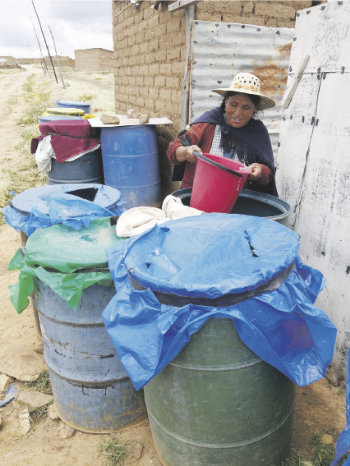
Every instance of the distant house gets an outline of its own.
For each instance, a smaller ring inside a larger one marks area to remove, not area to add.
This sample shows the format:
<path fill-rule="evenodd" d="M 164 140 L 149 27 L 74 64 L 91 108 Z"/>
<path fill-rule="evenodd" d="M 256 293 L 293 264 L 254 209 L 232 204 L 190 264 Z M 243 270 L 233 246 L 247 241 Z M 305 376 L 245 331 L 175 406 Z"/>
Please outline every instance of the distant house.
<path fill-rule="evenodd" d="M 104 71 L 112 71 L 113 67 L 113 51 L 105 49 L 99 48 L 94 48 L 90 49 L 83 49 L 74 51 L 75 55 L 75 69 L 77 70 Z"/>

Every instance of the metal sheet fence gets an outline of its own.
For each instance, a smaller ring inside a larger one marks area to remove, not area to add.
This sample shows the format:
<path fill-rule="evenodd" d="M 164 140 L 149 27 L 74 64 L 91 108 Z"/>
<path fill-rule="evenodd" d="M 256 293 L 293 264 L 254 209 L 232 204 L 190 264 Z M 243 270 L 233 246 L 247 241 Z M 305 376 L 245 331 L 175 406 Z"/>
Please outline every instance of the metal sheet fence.
<path fill-rule="evenodd" d="M 221 23 L 201 21 L 194 21 L 192 36 L 192 49 L 190 111 L 190 120 L 200 116 L 203 112 L 221 104 L 221 97 L 211 91 L 215 87 L 224 87 L 229 85 L 234 75 L 239 72 L 250 72 L 257 75 L 262 81 L 262 92 L 275 100 L 277 105 L 273 108 L 260 113 L 259 117 L 268 128 L 275 156 L 277 155 L 280 122 L 282 115 L 281 101 L 284 91 L 287 79 L 290 52 L 294 35 L 294 29 L 284 28 L 277 28 L 231 23 Z"/>

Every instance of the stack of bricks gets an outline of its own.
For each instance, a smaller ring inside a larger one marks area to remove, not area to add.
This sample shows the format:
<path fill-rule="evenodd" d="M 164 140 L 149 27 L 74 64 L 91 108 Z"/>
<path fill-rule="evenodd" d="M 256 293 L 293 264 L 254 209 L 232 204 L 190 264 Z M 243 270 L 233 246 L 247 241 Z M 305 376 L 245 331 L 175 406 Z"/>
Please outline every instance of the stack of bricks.
<path fill-rule="evenodd" d="M 169 12 L 168 8 L 169 2 L 162 2 L 157 9 L 152 8 L 154 1 L 145 1 L 135 4 L 128 1 L 113 1 L 114 72 L 115 76 L 115 107 L 117 113 L 125 113 L 130 109 L 156 117 L 166 116 L 173 121 L 175 132 L 180 129 L 181 96 L 185 69 L 186 53 L 186 37 L 185 8 Z M 218 21 L 279 27 L 294 27 L 297 10 L 312 7 L 312 1 L 246 1 L 201 1 L 195 3 L 195 19 L 202 21 Z"/>

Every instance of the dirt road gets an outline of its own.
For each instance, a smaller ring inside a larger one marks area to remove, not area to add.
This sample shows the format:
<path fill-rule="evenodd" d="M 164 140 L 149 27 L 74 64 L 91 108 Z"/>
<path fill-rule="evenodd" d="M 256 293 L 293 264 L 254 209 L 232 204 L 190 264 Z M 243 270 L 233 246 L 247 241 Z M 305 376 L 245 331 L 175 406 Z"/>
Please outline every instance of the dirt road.
<path fill-rule="evenodd" d="M 30 159 L 29 146 L 24 151 L 17 148 L 24 140 L 23 133 L 35 129 L 35 125 L 26 125 L 24 118 L 31 114 L 33 103 L 54 106 L 56 99 L 73 100 L 92 100 L 92 111 L 113 112 L 113 77 L 109 74 L 65 72 L 66 89 L 56 84 L 54 80 L 44 76 L 41 69 L 31 66 L 21 70 L 0 71 L 0 118 L 0 188 L 11 189 L 11 177 L 9 171 L 15 172 L 23 162 L 22 157 Z M 21 433 L 22 426 L 19 415 L 25 407 L 17 399 L 0 408 L 0 464 L 10 466 L 41 466 L 75 464 L 79 466 L 102 466 L 106 462 L 99 452 L 99 444 L 106 439 L 106 435 L 88 434 L 76 431 L 68 432 L 60 419 L 53 420 L 46 416 L 31 425 L 28 433 Z M 7 271 L 7 264 L 20 243 L 19 236 L 12 228 L 5 224 L 0 226 L 0 295 L 1 309 L 0 332 L 0 374 L 11 375 L 20 393 L 32 390 L 27 381 L 35 380 L 46 367 L 43 356 L 35 351 L 41 341 L 36 331 L 31 309 L 27 309 L 18 316 L 8 298 L 8 285 L 16 282 L 17 273 Z M 345 390 L 331 385 L 324 379 L 307 387 L 297 389 L 297 398 L 292 446 L 293 457 L 311 458 L 317 448 L 313 439 L 315 433 L 326 442 L 333 444 L 345 424 Z M 142 446 L 141 456 L 132 463 L 141 466 L 159 464 L 153 445 L 148 423 L 146 420 L 140 425 L 112 434 L 121 443 L 133 441 Z M 22 118 L 22 126 L 17 123 Z"/>

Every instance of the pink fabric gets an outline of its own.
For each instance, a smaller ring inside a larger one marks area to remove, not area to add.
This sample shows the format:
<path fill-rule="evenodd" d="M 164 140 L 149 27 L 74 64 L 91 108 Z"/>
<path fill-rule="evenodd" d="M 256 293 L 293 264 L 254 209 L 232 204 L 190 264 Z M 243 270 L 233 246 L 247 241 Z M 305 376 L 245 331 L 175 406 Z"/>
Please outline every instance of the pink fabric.
<path fill-rule="evenodd" d="M 86 152 L 92 151 L 96 146 L 100 144 L 100 139 L 96 137 L 92 137 L 92 130 L 88 120 L 61 120 L 57 121 L 40 123 L 39 128 L 42 135 L 31 140 L 31 153 L 35 153 L 37 148 L 38 142 L 46 136 L 51 135 L 51 144 L 55 154 L 57 162 L 61 163 L 74 156 Z"/>

